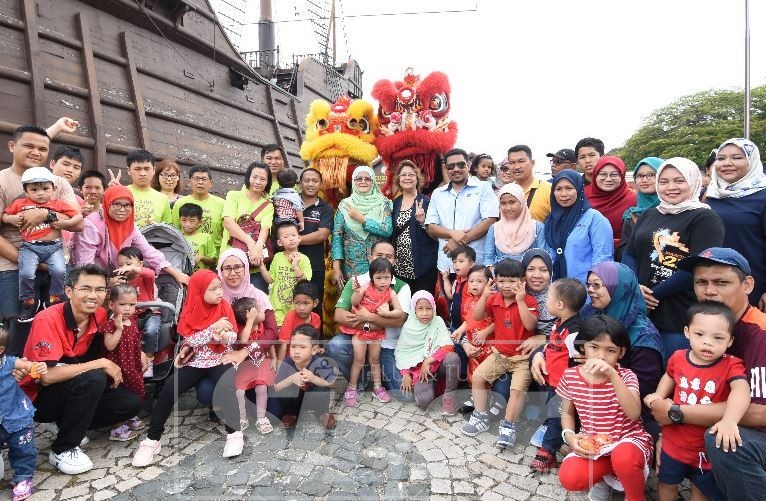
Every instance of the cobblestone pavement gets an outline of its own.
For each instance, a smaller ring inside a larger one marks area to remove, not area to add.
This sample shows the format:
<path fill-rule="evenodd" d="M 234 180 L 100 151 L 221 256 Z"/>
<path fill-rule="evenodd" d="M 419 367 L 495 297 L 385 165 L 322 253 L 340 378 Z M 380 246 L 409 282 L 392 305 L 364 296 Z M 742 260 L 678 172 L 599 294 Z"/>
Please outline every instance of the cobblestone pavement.
<path fill-rule="evenodd" d="M 465 419 L 461 416 L 442 417 L 439 413 L 438 401 L 427 411 L 395 401 L 383 405 L 365 394 L 356 408 L 350 409 L 336 403 L 338 422 L 336 430 L 328 432 L 321 428 L 312 415 L 302 416 L 297 429 L 288 433 L 278 425 L 270 435 L 262 436 L 252 426 L 246 430 L 246 446 L 242 456 L 232 459 L 221 458 L 224 433 L 222 427 L 207 420 L 207 410 L 197 407 L 190 392 L 184 395 L 163 439 L 159 462 L 145 469 L 135 469 L 130 464 L 137 442 L 109 442 L 105 432 L 89 432 L 90 443 L 83 448 L 94 462 L 94 470 L 81 475 L 67 476 L 55 471 L 47 462 L 48 448 L 53 436 L 47 424 L 38 426 L 39 467 L 34 480 L 35 492 L 31 500 L 98 500 L 114 498 L 122 500 L 175 499 L 410 499 L 553 500 L 586 500 L 587 494 L 569 494 L 560 487 L 555 473 L 534 477 L 527 466 L 537 449 L 528 445 L 532 427 L 521 427 L 519 445 L 502 452 L 495 448 L 496 426 L 475 438 L 465 437 L 459 430 Z M 4 479 L 0 486 L 0 499 L 11 499 L 7 459 Z M 612 499 L 623 499 L 616 493 Z"/>

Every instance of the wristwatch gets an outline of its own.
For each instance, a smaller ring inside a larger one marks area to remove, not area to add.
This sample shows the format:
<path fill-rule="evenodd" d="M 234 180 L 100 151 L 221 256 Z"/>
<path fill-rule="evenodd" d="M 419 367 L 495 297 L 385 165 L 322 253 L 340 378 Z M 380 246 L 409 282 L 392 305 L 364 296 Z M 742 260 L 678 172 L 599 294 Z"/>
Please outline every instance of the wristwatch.
<path fill-rule="evenodd" d="M 368 332 L 372 331 L 371 330 L 370 324 L 369 322 L 365 322 L 362 327 L 363 331 Z"/>
<path fill-rule="evenodd" d="M 682 424 L 684 417 L 683 413 L 681 410 L 679 405 L 674 403 L 670 407 L 668 411 L 668 416 L 673 424 Z"/>
<path fill-rule="evenodd" d="M 58 221 L 58 218 L 57 213 L 49 209 L 48 214 L 44 222 L 48 224 Z"/>

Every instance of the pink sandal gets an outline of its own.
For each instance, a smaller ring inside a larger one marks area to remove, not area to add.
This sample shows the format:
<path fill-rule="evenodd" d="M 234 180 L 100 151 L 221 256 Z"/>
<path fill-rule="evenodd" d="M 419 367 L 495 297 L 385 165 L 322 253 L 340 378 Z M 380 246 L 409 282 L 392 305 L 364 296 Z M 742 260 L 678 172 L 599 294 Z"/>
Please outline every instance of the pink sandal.
<path fill-rule="evenodd" d="M 32 479 L 26 479 L 17 483 L 13 488 L 13 501 L 20 501 L 26 499 L 31 496 L 32 492 Z"/>

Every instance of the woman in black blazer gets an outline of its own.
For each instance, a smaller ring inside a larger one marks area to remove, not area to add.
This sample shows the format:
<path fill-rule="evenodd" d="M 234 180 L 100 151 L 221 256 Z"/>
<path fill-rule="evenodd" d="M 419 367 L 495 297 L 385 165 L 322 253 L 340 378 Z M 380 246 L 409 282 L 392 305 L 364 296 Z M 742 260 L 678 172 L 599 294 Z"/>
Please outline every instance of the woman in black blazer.
<path fill-rule="evenodd" d="M 392 238 L 396 254 L 395 275 L 410 285 L 411 293 L 422 290 L 433 294 L 436 286 L 438 241 L 431 238 L 425 230 L 424 223 L 430 199 L 419 192 L 424 182 L 422 174 L 417 166 L 409 160 L 404 160 L 399 164 L 393 180 L 393 193 L 400 193 L 393 201 L 393 210 L 392 214 L 393 230 Z"/>

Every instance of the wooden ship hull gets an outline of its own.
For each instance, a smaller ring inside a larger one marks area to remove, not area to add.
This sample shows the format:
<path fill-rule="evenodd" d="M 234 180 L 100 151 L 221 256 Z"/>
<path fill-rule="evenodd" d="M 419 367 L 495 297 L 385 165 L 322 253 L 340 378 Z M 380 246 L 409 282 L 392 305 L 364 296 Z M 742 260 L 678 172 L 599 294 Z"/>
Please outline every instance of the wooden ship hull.
<path fill-rule="evenodd" d="M 318 97 L 333 102 L 342 92 L 361 98 L 361 71 L 355 60 L 335 69 L 310 56 L 297 60 L 293 68 L 251 67 L 231 44 L 207 0 L 0 0 L 0 134 L 6 143 L 16 126 L 32 123 L 46 128 L 62 115 L 81 122 L 76 135 L 63 134 L 52 143 L 51 152 L 59 143 L 79 147 L 85 158 L 85 168 L 125 168 L 125 155 L 132 148 L 145 148 L 159 158 L 173 157 L 182 167 L 202 163 L 215 172 L 214 192 L 222 193 L 242 186 L 242 172 L 250 162 L 258 159 L 262 144 L 279 143 L 287 153 L 287 163 L 297 169 L 305 166 L 298 153 L 305 132 L 304 119 L 310 102 Z M 10 153 L 4 147 L 0 157 L 3 168 L 11 163 Z"/>

